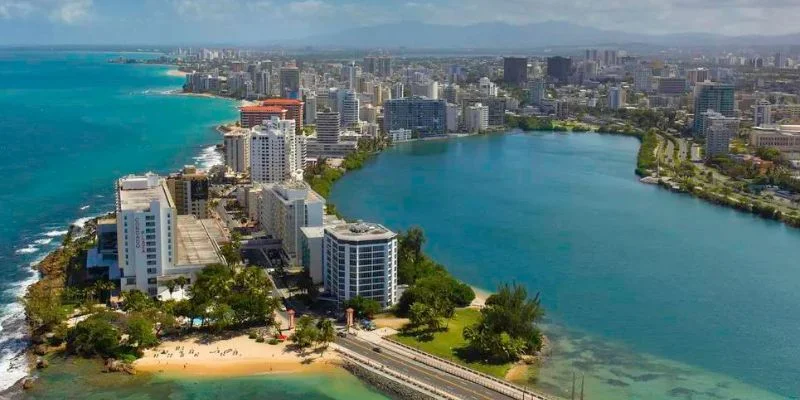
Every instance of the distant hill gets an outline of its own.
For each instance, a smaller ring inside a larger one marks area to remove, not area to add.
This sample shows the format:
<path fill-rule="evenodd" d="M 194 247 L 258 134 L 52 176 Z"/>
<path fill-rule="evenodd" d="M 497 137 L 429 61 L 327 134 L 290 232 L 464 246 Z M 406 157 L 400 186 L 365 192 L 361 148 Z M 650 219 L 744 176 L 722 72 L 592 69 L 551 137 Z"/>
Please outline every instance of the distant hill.
<path fill-rule="evenodd" d="M 417 22 L 404 22 L 348 29 L 328 34 L 312 36 L 289 42 L 295 45 L 332 46 L 336 47 L 367 48 L 383 47 L 390 48 L 404 47 L 418 49 L 467 48 L 526 49 L 553 46 L 597 46 L 630 43 L 635 43 L 671 46 L 790 45 L 800 43 L 800 34 L 795 34 L 776 36 L 745 36 L 735 37 L 703 33 L 690 33 L 655 35 L 608 30 L 586 27 L 568 22 L 551 21 L 524 25 L 513 25 L 502 23 L 484 23 L 465 26 L 436 25 Z"/>

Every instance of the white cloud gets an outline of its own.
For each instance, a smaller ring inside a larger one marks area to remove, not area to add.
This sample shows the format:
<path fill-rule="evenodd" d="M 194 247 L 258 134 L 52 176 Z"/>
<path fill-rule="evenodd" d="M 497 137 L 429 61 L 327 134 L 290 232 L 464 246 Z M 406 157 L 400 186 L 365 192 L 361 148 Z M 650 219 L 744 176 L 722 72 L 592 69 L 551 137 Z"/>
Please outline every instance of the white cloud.
<path fill-rule="evenodd" d="M 50 19 L 54 21 L 70 25 L 80 24 L 90 19 L 92 14 L 93 0 L 61 0 L 49 14 Z"/>
<path fill-rule="evenodd" d="M 32 11 L 34 7 L 30 3 L 26 1 L 4 0 L 0 0 L 0 19 L 9 19 L 14 18 L 20 16 L 24 16 L 28 14 Z"/>

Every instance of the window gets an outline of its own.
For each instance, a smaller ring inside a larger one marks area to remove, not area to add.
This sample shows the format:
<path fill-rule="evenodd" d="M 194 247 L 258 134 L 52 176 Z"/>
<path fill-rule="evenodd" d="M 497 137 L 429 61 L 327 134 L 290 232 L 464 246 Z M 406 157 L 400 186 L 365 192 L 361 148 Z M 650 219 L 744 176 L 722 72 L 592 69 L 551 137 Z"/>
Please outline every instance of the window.
<path fill-rule="evenodd" d="M 126 284 L 129 285 L 134 285 L 136 284 L 135 277 L 127 277 L 126 280 Z"/>
<path fill-rule="evenodd" d="M 157 265 L 157 261 L 153 260 L 149 260 L 148 262 L 147 260 L 147 265 Z"/>
<path fill-rule="evenodd" d="M 148 284 L 156 284 L 157 282 L 157 278 L 148 278 Z"/>
<path fill-rule="evenodd" d="M 157 268 L 147 268 L 147 273 L 150 274 L 156 274 L 157 272 Z"/>

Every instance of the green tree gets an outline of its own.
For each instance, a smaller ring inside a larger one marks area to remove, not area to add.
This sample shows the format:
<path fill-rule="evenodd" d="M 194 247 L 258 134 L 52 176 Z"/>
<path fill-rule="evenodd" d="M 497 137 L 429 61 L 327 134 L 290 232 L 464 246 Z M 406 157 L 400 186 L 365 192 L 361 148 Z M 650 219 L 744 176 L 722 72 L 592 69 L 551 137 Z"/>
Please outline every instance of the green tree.
<path fill-rule="evenodd" d="M 538 294 L 533 299 L 529 299 L 525 288 L 518 285 L 510 286 L 506 284 L 500 287 L 497 293 L 487 299 L 486 306 L 481 311 L 480 320 L 475 324 L 464 329 L 463 335 L 473 349 L 480 353 L 483 357 L 502 362 L 517 360 L 522 354 L 530 354 L 541 349 L 542 335 L 536 324 L 544 314 Z"/>
<path fill-rule="evenodd" d="M 172 280 L 167 280 L 164 284 L 164 285 L 168 290 L 170 297 L 171 300 L 173 295 L 173 294 L 177 286 L 177 282 L 176 281 L 171 279 Z"/>
<path fill-rule="evenodd" d="M 139 313 L 134 313 L 128 317 L 126 328 L 124 332 L 128 335 L 127 340 L 127 344 L 137 352 L 137 354 L 141 354 L 142 349 L 154 346 L 158 343 L 155 331 L 154 324 L 152 320 Z"/>
<path fill-rule="evenodd" d="M 106 316 L 102 314 L 98 314 L 90 317 L 85 320 L 80 322 L 68 332 L 66 340 L 68 352 L 86 357 L 98 356 L 107 357 L 116 355 L 119 344 L 119 333 Z"/>
<path fill-rule="evenodd" d="M 328 344 L 335 340 L 335 329 L 332 321 L 326 318 L 318 321 L 317 325 L 318 335 L 317 340 L 323 347 L 327 348 Z"/>
<path fill-rule="evenodd" d="M 154 300 L 148 295 L 138 290 L 131 290 L 122 293 L 123 304 L 122 307 L 124 311 L 137 311 L 142 312 L 156 307 Z"/>
<path fill-rule="evenodd" d="M 351 299 L 344 302 L 344 307 L 353 309 L 356 316 L 360 318 L 370 318 L 376 314 L 381 311 L 382 308 L 379 302 L 368 298 L 363 297 L 359 295 Z"/>
<path fill-rule="evenodd" d="M 26 295 L 23 299 L 23 303 L 28 320 L 34 328 L 34 331 L 48 331 L 59 324 L 66 319 L 67 313 L 62 306 L 61 300 L 61 296 L 57 290 L 39 285 L 33 285 L 29 289 Z"/>
<path fill-rule="evenodd" d="M 313 319 L 308 315 L 304 315 L 298 319 L 295 329 L 295 332 L 291 338 L 291 341 L 301 348 L 307 348 L 314 344 L 319 339 L 319 330 L 315 324 Z"/>

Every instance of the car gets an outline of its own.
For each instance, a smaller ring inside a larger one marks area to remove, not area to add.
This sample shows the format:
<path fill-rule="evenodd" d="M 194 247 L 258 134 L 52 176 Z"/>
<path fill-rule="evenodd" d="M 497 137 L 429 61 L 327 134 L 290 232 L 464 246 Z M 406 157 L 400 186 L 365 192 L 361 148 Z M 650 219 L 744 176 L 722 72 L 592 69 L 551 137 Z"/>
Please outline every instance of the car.
<path fill-rule="evenodd" d="M 339 331 L 338 333 L 337 331 L 337 336 L 344 338 L 348 337 L 347 336 L 347 332 L 343 331 Z"/>
<path fill-rule="evenodd" d="M 382 349 L 379 347 L 373 347 L 372 349 L 373 351 L 378 353 L 382 353 Z"/>
<path fill-rule="evenodd" d="M 279 309 L 284 312 L 288 310 L 287 309 L 285 305 L 284 304 L 280 304 Z"/>

